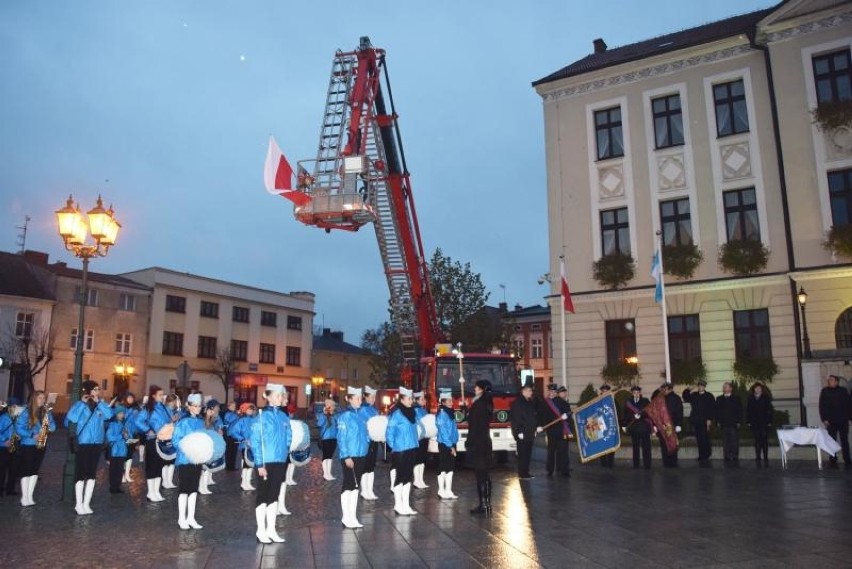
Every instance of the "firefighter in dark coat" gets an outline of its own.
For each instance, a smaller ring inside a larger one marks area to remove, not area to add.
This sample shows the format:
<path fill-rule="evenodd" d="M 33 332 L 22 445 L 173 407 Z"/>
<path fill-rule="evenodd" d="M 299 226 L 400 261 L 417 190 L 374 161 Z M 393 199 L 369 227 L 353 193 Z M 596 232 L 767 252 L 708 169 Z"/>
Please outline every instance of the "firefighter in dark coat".
<path fill-rule="evenodd" d="M 474 388 L 475 397 L 467 413 L 468 435 L 466 442 L 466 463 L 474 469 L 476 478 L 479 501 L 479 505 L 471 510 L 471 514 L 480 514 L 491 513 L 491 498 L 492 482 L 488 471 L 492 466 L 492 444 L 490 434 L 490 423 L 493 412 L 492 385 L 488 380 L 480 380 L 475 383 Z"/>
<path fill-rule="evenodd" d="M 850 464 L 850 451 L 848 438 L 850 413 L 850 396 L 844 387 L 839 387 L 837 376 L 829 375 L 827 381 L 827 386 L 821 390 L 819 401 L 820 418 L 831 437 L 839 440 L 846 469 L 852 468 Z M 830 468 L 837 468 L 837 457 L 833 455 L 830 459 Z"/>
<path fill-rule="evenodd" d="M 652 394 L 652 399 L 659 394 L 665 398 L 666 407 L 670 417 L 672 425 L 675 427 L 675 436 L 680 433 L 682 429 L 681 425 L 683 421 L 683 404 L 680 397 L 675 394 L 670 383 L 663 383 L 659 389 Z M 657 433 L 660 440 L 662 462 L 665 468 L 678 468 L 678 448 L 673 452 L 669 452 L 665 443 L 662 433 Z"/>
<path fill-rule="evenodd" d="M 714 419 L 715 409 L 715 397 L 705 390 L 707 383 L 703 378 L 697 382 L 697 387 L 694 392 L 688 388 L 683 392 L 683 401 L 691 405 L 690 423 L 695 433 L 698 450 L 698 455 L 697 459 L 703 463 L 709 460 L 712 454 L 712 449 L 710 441 L 710 430 Z"/>
<path fill-rule="evenodd" d="M 512 434 L 517 444 L 518 466 L 518 477 L 522 480 L 529 480 L 533 478 L 529 469 L 536 433 L 541 430 L 538 426 L 538 419 L 536 405 L 533 399 L 533 387 L 532 383 L 526 383 L 521 390 L 521 396 L 515 399 L 510 410 Z"/>
<path fill-rule="evenodd" d="M 739 458 L 739 427 L 743 420 L 742 404 L 739 398 L 733 394 L 733 386 L 731 382 L 724 382 L 723 387 L 723 394 L 716 398 L 715 416 L 722 433 L 724 459 L 726 463 L 737 463 Z"/>
<path fill-rule="evenodd" d="M 622 422 L 624 432 L 630 434 L 632 440 L 633 458 L 633 468 L 640 468 L 640 450 L 645 470 L 651 468 L 651 445 L 650 434 L 654 425 L 643 411 L 650 403 L 648 399 L 642 396 L 642 388 L 636 385 L 631 388 L 631 398 L 625 404 Z"/>
<path fill-rule="evenodd" d="M 556 469 L 565 477 L 570 476 L 569 466 L 568 447 L 565 430 L 565 420 L 567 420 L 567 412 L 561 409 L 558 396 L 558 386 L 551 383 L 548 387 L 548 393 L 546 399 L 539 404 L 539 422 L 540 426 L 549 425 L 545 430 L 547 437 L 547 453 L 546 470 L 548 476 L 552 476 Z"/>

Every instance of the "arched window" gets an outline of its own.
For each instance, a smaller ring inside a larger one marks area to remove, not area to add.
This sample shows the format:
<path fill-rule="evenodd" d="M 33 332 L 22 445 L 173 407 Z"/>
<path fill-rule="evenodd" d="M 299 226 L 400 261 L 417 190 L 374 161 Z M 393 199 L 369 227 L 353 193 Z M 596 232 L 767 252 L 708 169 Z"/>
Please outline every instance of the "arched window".
<path fill-rule="evenodd" d="M 835 331 L 836 349 L 852 349 L 852 307 L 845 309 L 837 319 L 835 325 Z"/>

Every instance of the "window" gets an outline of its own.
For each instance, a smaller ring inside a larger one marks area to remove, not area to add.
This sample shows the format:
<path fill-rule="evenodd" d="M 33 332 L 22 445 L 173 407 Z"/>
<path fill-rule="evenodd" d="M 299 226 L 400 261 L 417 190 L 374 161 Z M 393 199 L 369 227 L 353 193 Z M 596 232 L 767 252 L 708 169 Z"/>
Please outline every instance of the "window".
<path fill-rule="evenodd" d="M 205 301 L 201 301 L 200 306 L 200 316 L 202 317 L 218 319 L 219 313 L 219 304 L 217 303 Z"/>
<path fill-rule="evenodd" d="M 92 351 L 94 346 L 94 329 L 87 329 L 85 332 L 85 339 L 83 345 L 83 351 Z M 78 328 L 73 328 L 71 332 L 70 348 L 75 350 L 77 349 L 78 333 Z"/>
<path fill-rule="evenodd" d="M 68 373 L 66 381 L 66 395 L 71 395 L 72 391 L 73 381 L 73 377 L 74 379 L 73 373 Z M 83 382 L 91 379 L 90 374 L 84 374 L 82 377 Z"/>
<path fill-rule="evenodd" d="M 630 244 L 628 214 L 627 208 L 619 208 L 619 209 L 600 211 L 601 227 L 601 234 L 603 255 L 619 254 L 630 255 Z"/>
<path fill-rule="evenodd" d="M 197 354 L 199 358 L 208 358 L 212 359 L 216 357 L 217 347 L 217 337 L 198 336 L 198 350 Z"/>
<path fill-rule="evenodd" d="M 838 350 L 843 349 L 852 349 L 852 308 L 847 308 L 837 319 L 835 325 L 835 335 L 836 347 Z"/>
<path fill-rule="evenodd" d="M 275 364 L 275 344 L 261 343 L 260 345 L 259 362 L 264 363 Z"/>
<path fill-rule="evenodd" d="M 352 368 L 351 372 L 351 376 L 353 381 L 357 381 L 359 378 L 358 368 Z"/>
<path fill-rule="evenodd" d="M 605 322 L 606 343 L 607 353 L 607 364 L 625 363 L 627 358 L 636 356 L 636 347 L 635 324 L 634 319 L 622 319 L 618 320 L 609 320 Z"/>
<path fill-rule="evenodd" d="M 724 192 L 723 197 L 728 241 L 747 240 L 760 240 L 760 232 L 755 192 L 754 188 Z"/>
<path fill-rule="evenodd" d="M 660 214 L 664 245 L 689 245 L 693 243 L 691 228 L 690 203 L 689 198 L 683 198 L 674 200 L 664 201 L 660 202 Z"/>
<path fill-rule="evenodd" d="M 814 77 L 816 88 L 817 100 L 819 104 L 833 102 L 852 100 L 852 65 L 850 65 L 850 49 L 845 49 L 814 57 L 813 61 Z"/>
<path fill-rule="evenodd" d="M 757 309 L 755 310 L 746 310 L 734 311 L 733 316 L 734 320 L 735 350 L 737 359 L 744 358 L 772 358 L 768 309 Z"/>
<path fill-rule="evenodd" d="M 295 347 L 287 346 L 286 351 L 286 365 L 301 367 L 300 359 L 301 360 L 301 347 Z"/>
<path fill-rule="evenodd" d="M 520 358 L 525 358 L 525 342 L 521 339 L 513 340 L 512 344 L 513 348 L 512 348 L 515 355 Z"/>
<path fill-rule="evenodd" d="M 261 326 L 277 327 L 277 315 L 275 312 L 265 311 L 261 311 Z"/>
<path fill-rule="evenodd" d="M 16 317 L 15 332 L 15 338 L 21 338 L 28 339 L 32 337 L 35 313 L 30 312 L 18 312 Z"/>
<path fill-rule="evenodd" d="M 119 309 L 123 311 L 135 312 L 136 308 L 136 296 L 132 294 L 125 293 L 121 293 L 119 297 Z"/>
<path fill-rule="evenodd" d="M 117 333 L 115 336 L 115 352 L 119 354 L 131 354 L 132 344 L 132 335 L 127 333 Z"/>
<path fill-rule="evenodd" d="M 542 338 L 531 338 L 531 359 L 539 359 L 543 358 L 543 342 Z"/>
<path fill-rule="evenodd" d="M 680 361 L 685 362 L 701 360 L 700 323 L 698 314 L 688 315 L 672 316 L 668 317 L 669 353 L 671 362 Z"/>
<path fill-rule="evenodd" d="M 85 301 L 86 306 L 97 306 L 98 297 L 98 293 L 97 289 L 92 288 L 88 287 L 86 292 L 86 296 Z M 79 301 L 82 292 L 82 288 L 78 285 L 75 289 L 75 300 Z"/>
<path fill-rule="evenodd" d="M 239 340 L 231 340 L 231 356 L 234 361 L 247 361 L 248 345 L 247 341 Z"/>
<path fill-rule="evenodd" d="M 829 196 L 831 204 L 832 224 L 836 227 L 840 227 L 852 224 L 852 169 L 847 169 L 828 173 Z"/>
<path fill-rule="evenodd" d="M 651 103 L 653 116 L 655 137 L 655 147 L 658 149 L 681 145 L 684 144 L 683 123 L 680 99 L 680 95 L 672 95 L 653 99 Z"/>
<path fill-rule="evenodd" d="M 302 318 L 297 316 L 287 316 L 287 330 L 302 330 Z"/>
<path fill-rule="evenodd" d="M 245 307 L 234 306 L 232 313 L 232 320 L 235 322 L 240 322 L 249 323 L 249 308 Z"/>
<path fill-rule="evenodd" d="M 170 332 L 166 331 L 163 335 L 163 347 L 162 351 L 163 355 L 174 355 L 183 356 L 183 342 L 184 336 L 182 333 Z"/>
<path fill-rule="evenodd" d="M 178 296 L 170 295 L 166 295 L 166 302 L 165 311 L 172 312 L 185 313 L 186 303 L 186 298 Z"/>
<path fill-rule="evenodd" d="M 749 125 L 743 80 L 734 81 L 713 86 L 717 132 L 718 137 L 722 137 L 749 131 Z"/>
<path fill-rule="evenodd" d="M 594 112 L 594 116 L 597 146 L 597 159 L 601 160 L 616 157 L 620 157 L 624 155 L 622 124 L 620 107 L 613 107 L 613 108 Z"/>

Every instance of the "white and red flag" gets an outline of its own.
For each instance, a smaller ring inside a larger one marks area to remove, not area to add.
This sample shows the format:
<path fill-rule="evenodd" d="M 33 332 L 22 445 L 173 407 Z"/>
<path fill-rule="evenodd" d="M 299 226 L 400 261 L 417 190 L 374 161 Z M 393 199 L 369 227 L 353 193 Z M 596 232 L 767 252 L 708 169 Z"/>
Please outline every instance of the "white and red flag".
<path fill-rule="evenodd" d="M 310 196 L 304 192 L 295 190 L 293 186 L 294 173 L 290 164 L 282 152 L 274 138 L 270 135 L 268 151 L 264 168 L 264 181 L 266 189 L 269 193 L 282 196 L 298 205 L 305 205 L 311 201 Z"/>
<path fill-rule="evenodd" d="M 560 259 L 561 289 L 561 294 L 563 302 L 563 307 L 565 311 L 574 313 L 575 311 L 568 284 L 566 274 L 564 259 Z"/>

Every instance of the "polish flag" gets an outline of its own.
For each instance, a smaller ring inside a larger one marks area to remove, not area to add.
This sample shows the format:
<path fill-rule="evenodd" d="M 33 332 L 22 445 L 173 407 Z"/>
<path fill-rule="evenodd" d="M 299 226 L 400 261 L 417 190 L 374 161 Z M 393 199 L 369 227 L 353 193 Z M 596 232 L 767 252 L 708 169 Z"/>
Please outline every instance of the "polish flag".
<path fill-rule="evenodd" d="M 566 276 L 566 272 L 565 268 L 564 259 L 560 259 L 561 287 L 561 292 L 564 310 L 568 312 L 575 313 L 575 311 L 570 292 Z"/>
<path fill-rule="evenodd" d="M 293 169 L 283 154 L 274 138 L 270 135 L 268 151 L 264 167 L 264 181 L 267 192 L 274 195 L 279 195 L 291 201 L 297 205 L 305 205 L 311 201 L 311 197 L 307 194 L 293 189 Z"/>

